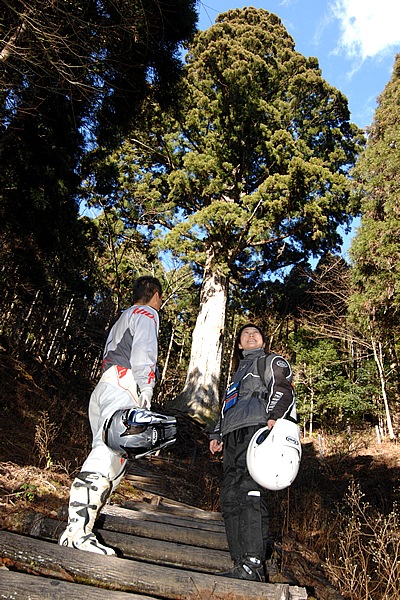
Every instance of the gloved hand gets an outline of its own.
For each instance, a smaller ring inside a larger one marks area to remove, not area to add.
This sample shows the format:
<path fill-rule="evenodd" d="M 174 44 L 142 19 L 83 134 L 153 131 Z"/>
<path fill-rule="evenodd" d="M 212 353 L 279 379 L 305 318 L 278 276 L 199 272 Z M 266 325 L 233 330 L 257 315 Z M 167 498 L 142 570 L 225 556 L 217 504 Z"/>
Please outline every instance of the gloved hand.
<path fill-rule="evenodd" d="M 146 410 L 150 410 L 151 405 L 152 393 L 152 389 L 145 389 L 140 393 L 139 398 L 139 403 L 140 407 Z"/>

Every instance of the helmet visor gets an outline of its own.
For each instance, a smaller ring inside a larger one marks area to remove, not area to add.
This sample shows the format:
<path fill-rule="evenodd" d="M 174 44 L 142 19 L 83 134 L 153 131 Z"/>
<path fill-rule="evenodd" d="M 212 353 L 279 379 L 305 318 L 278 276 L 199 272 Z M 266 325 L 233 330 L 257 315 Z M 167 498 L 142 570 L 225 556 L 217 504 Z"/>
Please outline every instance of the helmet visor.
<path fill-rule="evenodd" d="M 147 423 L 146 425 L 128 424 L 130 423 L 128 421 L 126 431 L 120 436 L 122 437 L 127 435 L 131 435 L 138 434 L 145 432 L 148 427 Z"/>

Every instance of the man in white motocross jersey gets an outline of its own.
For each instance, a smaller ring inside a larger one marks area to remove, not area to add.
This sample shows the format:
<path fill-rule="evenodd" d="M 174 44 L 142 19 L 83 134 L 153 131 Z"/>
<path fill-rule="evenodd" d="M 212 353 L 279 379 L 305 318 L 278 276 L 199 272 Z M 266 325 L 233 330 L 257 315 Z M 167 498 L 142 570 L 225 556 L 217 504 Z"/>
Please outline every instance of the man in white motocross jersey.
<path fill-rule="evenodd" d="M 103 440 L 103 426 L 106 420 L 119 409 L 138 407 L 149 410 L 153 392 L 158 351 L 158 334 L 159 322 L 158 313 L 162 303 L 162 287 L 158 279 L 150 276 L 137 278 L 133 285 L 133 305 L 123 312 L 111 329 L 106 342 L 103 356 L 102 375 L 91 396 L 89 406 L 89 418 L 93 437 L 92 450 L 82 466 L 81 471 L 72 484 L 70 493 L 68 526 L 58 541 L 60 545 L 100 554 L 115 555 L 115 551 L 111 548 L 101 544 L 92 531 L 97 516 L 112 491 L 116 489 L 124 474 L 127 461 L 108 448 Z"/>

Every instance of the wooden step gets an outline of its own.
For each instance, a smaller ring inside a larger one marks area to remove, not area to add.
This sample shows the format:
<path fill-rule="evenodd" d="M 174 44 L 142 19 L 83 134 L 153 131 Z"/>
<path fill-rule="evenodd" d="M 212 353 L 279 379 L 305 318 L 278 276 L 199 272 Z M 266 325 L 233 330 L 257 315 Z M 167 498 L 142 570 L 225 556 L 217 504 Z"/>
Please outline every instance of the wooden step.
<path fill-rule="evenodd" d="M 146 596 L 123 592 L 114 591 L 98 588 L 91 586 L 68 582 L 50 578 L 37 576 L 1 569 L 0 574 L 0 578 L 1 598 L 17 599 L 42 600 L 52 599 L 57 600 L 71 600 L 71 598 L 88 598 L 91 600 L 159 600 L 152 596 Z"/>
<path fill-rule="evenodd" d="M 79 584 L 88 584 L 107 589 L 146 595 L 171 600 L 195 600 L 210 598 L 221 600 L 305 600 L 307 596 L 304 589 L 283 584 L 254 583 L 190 571 L 186 571 L 110 556 L 103 556 L 62 547 L 56 544 L 5 531 L 0 531 L 0 561 L 11 569 Z"/>
<path fill-rule="evenodd" d="M 213 521 L 223 523 L 223 519 L 221 513 L 208 511 L 195 507 L 176 502 L 158 495 L 156 499 L 158 501 L 149 503 L 141 501 L 127 501 L 124 503 L 124 507 L 134 510 L 147 512 L 162 513 L 207 521 Z"/>
<path fill-rule="evenodd" d="M 229 569 L 232 565 L 229 552 L 225 551 L 199 547 L 195 546 L 136 535 L 134 528 L 125 520 L 114 521 L 112 529 L 95 529 L 96 534 L 106 544 L 116 549 L 118 554 L 125 558 L 132 558 L 138 560 L 206 572 L 217 572 Z M 38 514 L 26 520 L 23 533 L 47 540 L 57 541 L 67 523 L 45 517 Z"/>
<path fill-rule="evenodd" d="M 225 532 L 225 528 L 223 520 L 211 519 L 204 517 L 199 518 L 195 513 L 185 515 L 178 511 L 172 512 L 165 512 L 159 504 L 157 507 L 150 505 L 146 505 L 141 508 L 135 507 L 135 503 L 133 502 L 128 505 L 121 506 L 114 504 L 105 506 L 102 512 L 116 516 L 127 517 L 134 520 L 150 521 L 179 526 L 219 532 Z M 145 508 L 148 506 L 150 509 Z"/>

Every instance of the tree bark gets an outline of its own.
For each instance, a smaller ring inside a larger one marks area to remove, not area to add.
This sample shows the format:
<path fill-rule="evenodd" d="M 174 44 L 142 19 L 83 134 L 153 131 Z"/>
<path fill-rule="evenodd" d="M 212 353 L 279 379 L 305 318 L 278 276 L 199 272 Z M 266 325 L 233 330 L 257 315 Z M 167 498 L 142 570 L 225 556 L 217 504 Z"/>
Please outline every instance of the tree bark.
<path fill-rule="evenodd" d="M 164 365 L 162 373 L 160 380 L 160 389 L 163 390 L 163 386 L 166 376 L 169 364 L 173 342 L 174 340 L 175 331 L 176 327 L 176 317 L 175 319 L 172 328 L 171 334 L 168 346 L 167 353 L 165 358 Z"/>
<path fill-rule="evenodd" d="M 212 257 L 210 254 L 206 264 L 201 292 L 199 312 L 194 330 L 190 361 L 185 384 L 183 391 L 172 404 L 176 408 L 185 412 L 197 420 L 206 424 L 214 421 L 219 410 L 219 386 L 225 322 L 228 289 L 227 278 L 212 266 Z"/>

